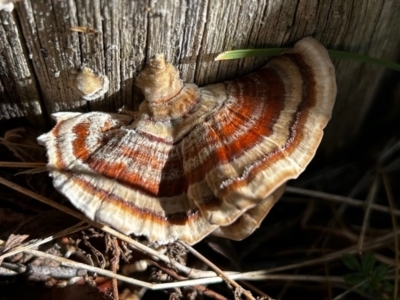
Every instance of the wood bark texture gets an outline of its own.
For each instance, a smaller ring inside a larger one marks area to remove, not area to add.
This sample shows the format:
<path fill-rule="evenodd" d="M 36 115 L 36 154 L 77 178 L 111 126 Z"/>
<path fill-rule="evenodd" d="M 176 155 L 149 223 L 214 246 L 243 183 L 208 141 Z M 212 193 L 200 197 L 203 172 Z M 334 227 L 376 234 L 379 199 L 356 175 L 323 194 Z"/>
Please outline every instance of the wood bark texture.
<path fill-rule="evenodd" d="M 249 59 L 215 62 L 214 58 L 220 52 L 234 49 L 291 46 L 302 37 L 313 36 L 328 48 L 355 52 L 396 62 L 400 53 L 399 29 L 400 25 L 400 2 L 392 0 L 357 1 L 339 0 L 257 0 L 251 1 L 225 0 L 221 1 L 203 0 L 192 1 L 184 0 L 147 1 L 115 0 L 22 0 L 14 3 L 15 8 L 12 12 L 0 11 L 0 126 L 9 120 L 22 117 L 27 119 L 31 125 L 43 129 L 49 129 L 51 123 L 49 114 L 59 111 L 84 111 L 95 110 L 115 112 L 124 105 L 135 110 L 142 99 L 134 85 L 135 78 L 149 58 L 158 53 L 164 53 L 167 59 L 177 66 L 184 80 L 202 85 L 230 79 L 251 72 L 266 63 L 266 58 Z M 336 58 L 335 63 L 338 86 L 338 97 L 332 120 L 327 130 L 324 145 L 325 149 L 331 149 L 345 142 L 360 128 L 385 72 L 383 67 Z M 110 81 L 110 88 L 104 96 L 94 101 L 87 102 L 69 86 L 69 78 L 83 65 L 107 76 Z M 89 28 L 84 32 L 73 31 L 73 27 Z"/>

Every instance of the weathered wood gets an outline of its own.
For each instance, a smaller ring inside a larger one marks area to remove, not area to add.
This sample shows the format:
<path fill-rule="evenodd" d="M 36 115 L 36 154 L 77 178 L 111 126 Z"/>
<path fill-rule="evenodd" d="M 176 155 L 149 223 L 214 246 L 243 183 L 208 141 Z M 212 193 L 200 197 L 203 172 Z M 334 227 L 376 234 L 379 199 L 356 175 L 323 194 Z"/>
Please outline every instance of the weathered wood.
<path fill-rule="evenodd" d="M 41 115 L 42 114 L 40 93 L 36 84 L 36 76 L 33 75 L 29 58 L 26 57 L 26 53 L 16 22 L 12 15 L 8 12 L 0 12 L 0 18 L 1 22 L 0 31 L 0 119 L 7 119 L 16 118 L 24 116 L 29 116 L 32 122 L 37 122 L 43 126 Z"/>
<path fill-rule="evenodd" d="M 136 108 L 141 98 L 134 86 L 135 77 L 149 57 L 157 53 L 162 53 L 180 69 L 184 80 L 202 85 L 229 79 L 249 72 L 265 63 L 265 58 L 218 62 L 213 61 L 216 54 L 226 50 L 242 48 L 290 46 L 302 37 L 312 35 L 329 48 L 357 52 L 388 60 L 396 60 L 399 56 L 400 2 L 391 0 L 361 1 L 336 0 L 332 1 L 303 0 L 215 1 L 208 0 L 188 1 L 181 0 L 173 1 L 94 1 L 24 0 L 16 3 L 13 13 L 0 11 L 0 120 L 26 116 L 34 126 L 44 128 L 50 113 L 65 110 L 94 110 L 115 111 L 123 105 Z M 325 148 L 332 148 L 344 142 L 354 134 L 362 123 L 385 70 L 380 67 L 344 60 L 335 60 L 339 92 L 333 118 L 326 131 Z M 82 64 L 110 78 L 110 88 L 104 97 L 88 103 L 69 87 L 68 80 Z M 70 30 L 74 25 L 94 29 L 96 33 L 82 33 Z"/>

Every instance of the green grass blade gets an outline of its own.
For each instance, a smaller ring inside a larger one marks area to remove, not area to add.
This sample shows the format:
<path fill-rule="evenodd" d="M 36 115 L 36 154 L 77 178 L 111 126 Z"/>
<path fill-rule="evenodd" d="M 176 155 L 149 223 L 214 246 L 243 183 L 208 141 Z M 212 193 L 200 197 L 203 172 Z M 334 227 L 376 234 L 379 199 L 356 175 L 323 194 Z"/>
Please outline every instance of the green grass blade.
<path fill-rule="evenodd" d="M 215 59 L 216 61 L 221 60 L 239 59 L 242 58 L 258 57 L 269 56 L 276 56 L 280 54 L 284 51 L 286 51 L 290 49 L 291 48 L 267 48 L 265 49 L 243 49 L 227 51 L 220 53 Z"/>
<path fill-rule="evenodd" d="M 291 49 L 292 48 L 268 48 L 264 49 L 243 49 L 221 52 L 214 60 L 225 60 L 245 58 L 256 57 L 275 56 L 280 54 L 284 51 Z M 373 58 L 368 56 L 355 53 L 342 51 L 332 50 L 327 50 L 331 58 L 349 59 L 361 62 L 367 63 L 376 64 L 395 71 L 400 71 L 400 64 L 398 64 L 380 59 Z"/>
<path fill-rule="evenodd" d="M 368 56 L 355 53 L 342 51 L 332 50 L 328 50 L 328 52 L 331 58 L 336 58 L 351 59 L 357 61 L 368 63 L 375 64 L 382 66 L 395 71 L 400 71 L 400 64 L 398 64 L 380 59 L 374 58 Z"/>

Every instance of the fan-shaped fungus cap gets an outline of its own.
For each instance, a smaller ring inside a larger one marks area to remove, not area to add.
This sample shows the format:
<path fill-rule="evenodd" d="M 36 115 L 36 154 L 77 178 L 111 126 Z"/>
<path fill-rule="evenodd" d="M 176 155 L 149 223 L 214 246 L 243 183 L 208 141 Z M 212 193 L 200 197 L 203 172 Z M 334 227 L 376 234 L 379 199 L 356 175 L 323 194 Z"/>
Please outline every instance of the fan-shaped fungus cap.
<path fill-rule="evenodd" d="M 323 136 L 323 130 L 330 118 L 336 94 L 334 68 L 324 47 L 311 37 L 298 42 L 293 49 L 271 60 L 265 67 L 250 75 L 227 82 L 198 88 L 194 85 L 183 85 L 172 65 L 165 62 L 162 56 L 156 56 L 138 77 L 137 83 L 146 98 L 134 122 L 130 116 L 96 112 L 84 114 L 60 113 L 56 115 L 57 123 L 51 132 L 39 137 L 39 142 L 46 146 L 49 159 L 48 167 L 55 187 L 90 218 L 110 225 L 123 233 L 147 236 L 150 241 L 163 244 L 180 239 L 192 245 L 211 233 L 234 239 L 243 239 L 255 230 L 282 193 L 287 180 L 298 177 L 312 159 Z"/>

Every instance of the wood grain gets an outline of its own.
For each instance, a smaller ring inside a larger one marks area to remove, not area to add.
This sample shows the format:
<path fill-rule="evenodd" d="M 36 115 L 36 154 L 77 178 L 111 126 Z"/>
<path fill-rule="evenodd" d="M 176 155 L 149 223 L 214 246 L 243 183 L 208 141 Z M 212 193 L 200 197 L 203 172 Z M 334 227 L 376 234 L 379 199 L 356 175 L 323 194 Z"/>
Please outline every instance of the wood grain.
<path fill-rule="evenodd" d="M 167 59 L 177 66 L 184 80 L 203 85 L 233 78 L 251 72 L 266 62 L 265 58 L 218 62 L 213 61 L 215 55 L 221 51 L 242 48 L 292 46 L 294 42 L 305 36 L 313 36 L 328 48 L 357 52 L 379 58 L 396 61 L 400 53 L 399 29 L 400 25 L 400 2 L 385 0 L 351 2 L 344 0 L 326 1 L 284 0 L 264 1 L 212 1 L 208 0 L 188 1 L 90 1 L 26 0 L 15 3 L 14 12 L 0 11 L 0 121 L 26 116 L 33 126 L 46 129 L 50 113 L 63 110 L 82 111 L 97 110 L 115 112 L 123 105 L 136 109 L 142 99 L 134 85 L 134 78 L 151 56 L 157 53 L 164 53 Z M 331 150 L 345 143 L 358 131 L 373 100 L 385 72 L 383 68 L 345 60 L 335 60 L 338 88 L 338 98 L 332 121 L 327 129 L 323 147 Z M 88 103 L 68 86 L 68 79 L 81 65 L 86 65 L 92 69 L 107 76 L 110 80 L 110 89 L 104 97 Z M 98 34 L 88 34 L 71 31 L 72 26 L 84 26 L 96 30 Z"/>

